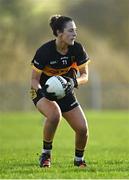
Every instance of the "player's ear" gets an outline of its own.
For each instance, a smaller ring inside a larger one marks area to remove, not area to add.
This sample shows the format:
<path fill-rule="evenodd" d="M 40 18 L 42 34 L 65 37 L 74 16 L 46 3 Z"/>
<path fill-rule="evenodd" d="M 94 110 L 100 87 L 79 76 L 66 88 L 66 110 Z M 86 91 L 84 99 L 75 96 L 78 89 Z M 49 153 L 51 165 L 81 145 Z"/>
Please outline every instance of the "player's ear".
<path fill-rule="evenodd" d="M 62 31 L 57 30 L 57 36 L 62 36 Z"/>

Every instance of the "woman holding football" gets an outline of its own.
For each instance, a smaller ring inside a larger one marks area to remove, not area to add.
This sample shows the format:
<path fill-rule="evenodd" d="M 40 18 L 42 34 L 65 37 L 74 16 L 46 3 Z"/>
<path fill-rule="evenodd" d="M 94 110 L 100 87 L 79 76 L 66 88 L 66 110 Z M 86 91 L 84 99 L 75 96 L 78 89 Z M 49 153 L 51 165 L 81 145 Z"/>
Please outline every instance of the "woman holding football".
<path fill-rule="evenodd" d="M 50 17 L 50 26 L 56 38 L 55 39 L 43 44 L 37 51 L 32 61 L 32 67 L 31 90 L 32 100 L 37 108 L 46 118 L 44 125 L 43 132 L 43 146 L 42 153 L 40 157 L 40 167 L 50 167 L 51 161 L 51 156 L 52 144 L 56 129 L 62 116 L 64 117 L 71 127 L 75 132 L 75 150 L 74 165 L 80 167 L 85 167 L 86 163 L 84 159 L 84 151 L 87 143 L 88 135 L 88 126 L 87 121 L 81 107 L 78 102 L 73 91 L 75 87 L 76 88 L 82 84 L 87 83 L 88 79 L 88 66 L 89 58 L 85 50 L 81 44 L 75 41 L 77 35 L 75 22 L 69 17 L 57 15 Z M 66 95 L 62 99 L 58 99 L 54 93 L 48 93 L 45 83 L 51 76 L 60 76 L 64 77 L 67 81 Z M 79 77 L 77 77 L 77 73 L 80 73 Z"/>

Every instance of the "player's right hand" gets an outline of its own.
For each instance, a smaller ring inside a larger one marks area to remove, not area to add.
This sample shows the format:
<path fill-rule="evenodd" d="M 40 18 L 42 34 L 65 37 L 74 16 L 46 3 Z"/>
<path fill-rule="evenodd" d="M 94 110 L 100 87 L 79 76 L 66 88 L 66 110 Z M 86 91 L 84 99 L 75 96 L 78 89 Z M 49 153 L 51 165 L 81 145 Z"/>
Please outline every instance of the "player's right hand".
<path fill-rule="evenodd" d="M 48 99 L 52 101 L 58 100 L 57 99 L 57 98 L 55 94 L 56 93 L 51 93 L 47 92 L 48 85 L 45 85 L 40 89 L 37 90 L 40 91 L 41 94 Z"/>

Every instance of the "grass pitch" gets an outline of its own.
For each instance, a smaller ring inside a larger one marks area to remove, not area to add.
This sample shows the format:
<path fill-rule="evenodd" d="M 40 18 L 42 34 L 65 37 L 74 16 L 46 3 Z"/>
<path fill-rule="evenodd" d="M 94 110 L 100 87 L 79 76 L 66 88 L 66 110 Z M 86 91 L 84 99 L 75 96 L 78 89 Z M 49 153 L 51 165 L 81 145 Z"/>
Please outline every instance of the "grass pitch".
<path fill-rule="evenodd" d="M 64 119 L 62 119 L 55 136 L 53 147 L 52 160 L 52 167 L 48 169 L 39 168 L 38 163 L 38 157 L 37 153 L 40 154 L 42 146 L 42 130 L 43 118 L 38 112 L 28 113 L 12 113 L 0 114 L 0 178 L 21 179 L 25 178 L 27 179 L 31 178 L 36 179 L 36 178 L 41 179 L 57 179 L 55 178 L 61 179 L 66 178 L 64 179 L 95 178 L 129 178 L 129 113 L 125 111 L 120 111 L 110 112 L 112 111 L 101 112 L 87 111 L 86 114 L 89 124 L 90 134 L 89 141 L 85 155 L 88 166 L 86 169 L 79 169 L 73 166 L 74 148 L 74 132 L 69 126 Z"/>

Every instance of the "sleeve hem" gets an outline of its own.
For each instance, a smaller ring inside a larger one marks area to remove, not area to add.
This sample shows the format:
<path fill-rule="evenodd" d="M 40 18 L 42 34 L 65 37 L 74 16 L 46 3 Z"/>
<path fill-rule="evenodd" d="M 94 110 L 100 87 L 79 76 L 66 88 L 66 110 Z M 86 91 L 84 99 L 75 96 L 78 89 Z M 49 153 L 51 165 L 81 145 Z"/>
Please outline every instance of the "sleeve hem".
<path fill-rule="evenodd" d="M 33 65 L 32 64 L 32 69 L 35 70 L 35 71 L 40 73 L 41 72 L 43 71 L 37 68 Z"/>
<path fill-rule="evenodd" d="M 78 68 L 84 67 L 87 63 L 87 65 L 92 61 L 90 59 L 84 63 L 80 65 L 78 65 Z"/>

